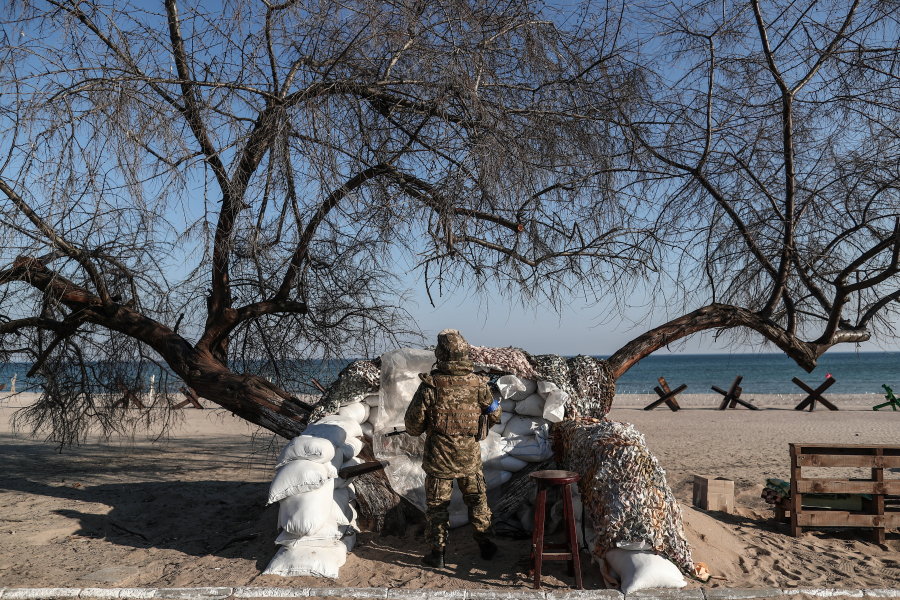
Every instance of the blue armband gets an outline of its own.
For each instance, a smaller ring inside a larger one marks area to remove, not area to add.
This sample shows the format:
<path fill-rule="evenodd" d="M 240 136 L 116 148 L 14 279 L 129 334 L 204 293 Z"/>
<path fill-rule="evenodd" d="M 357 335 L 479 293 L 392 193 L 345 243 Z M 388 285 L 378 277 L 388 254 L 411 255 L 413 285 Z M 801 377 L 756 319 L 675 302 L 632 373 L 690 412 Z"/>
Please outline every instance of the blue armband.
<path fill-rule="evenodd" d="M 488 414 L 492 413 L 499 407 L 500 403 L 498 399 L 494 399 L 491 405 L 483 410 L 483 414 Z"/>

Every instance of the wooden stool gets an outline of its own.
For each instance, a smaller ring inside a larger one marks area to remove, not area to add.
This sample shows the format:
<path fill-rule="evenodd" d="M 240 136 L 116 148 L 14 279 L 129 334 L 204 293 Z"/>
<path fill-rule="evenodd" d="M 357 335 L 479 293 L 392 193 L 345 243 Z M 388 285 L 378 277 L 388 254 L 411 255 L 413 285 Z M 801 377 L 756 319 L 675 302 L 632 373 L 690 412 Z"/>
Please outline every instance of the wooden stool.
<path fill-rule="evenodd" d="M 530 567 L 530 571 L 534 577 L 534 589 L 540 589 L 541 568 L 544 561 L 568 561 L 569 576 L 574 575 L 577 589 L 583 589 L 572 495 L 570 484 L 578 482 L 580 478 L 576 472 L 557 470 L 546 470 L 531 473 L 530 478 L 538 487 L 535 511 L 535 519 Z M 566 541 L 562 543 L 544 543 L 544 536 L 547 487 L 553 485 L 563 485 L 564 524 Z M 567 552 L 544 552 L 548 549 L 555 550 L 565 549 Z"/>

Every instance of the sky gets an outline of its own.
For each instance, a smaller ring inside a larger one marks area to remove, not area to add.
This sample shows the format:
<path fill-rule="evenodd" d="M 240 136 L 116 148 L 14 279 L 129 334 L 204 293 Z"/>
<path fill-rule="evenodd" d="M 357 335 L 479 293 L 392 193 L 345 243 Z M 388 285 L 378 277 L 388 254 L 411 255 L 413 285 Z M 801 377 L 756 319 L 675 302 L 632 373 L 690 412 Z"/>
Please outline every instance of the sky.
<path fill-rule="evenodd" d="M 446 328 L 458 329 L 471 345 L 498 347 L 515 346 L 536 354 L 549 353 L 570 356 L 580 354 L 608 356 L 642 333 L 667 321 L 663 315 L 653 316 L 641 323 L 644 309 L 634 308 L 626 312 L 627 321 L 617 317 L 610 318 L 602 306 L 587 306 L 583 300 L 574 300 L 560 315 L 548 307 L 524 308 L 498 294 L 489 294 L 488 304 L 461 289 L 438 298 L 433 290 L 435 308 L 431 306 L 421 281 L 410 276 L 404 279 L 410 298 L 407 308 L 431 344 L 436 342 L 437 333 Z M 704 334 L 695 334 L 668 349 L 662 348 L 656 354 L 678 353 L 703 354 L 781 353 L 774 345 L 755 346 L 713 339 L 712 331 Z M 862 352 L 900 350 L 900 345 L 866 342 L 857 349 Z M 838 352 L 857 352 L 856 346 L 847 344 L 834 348 Z"/>

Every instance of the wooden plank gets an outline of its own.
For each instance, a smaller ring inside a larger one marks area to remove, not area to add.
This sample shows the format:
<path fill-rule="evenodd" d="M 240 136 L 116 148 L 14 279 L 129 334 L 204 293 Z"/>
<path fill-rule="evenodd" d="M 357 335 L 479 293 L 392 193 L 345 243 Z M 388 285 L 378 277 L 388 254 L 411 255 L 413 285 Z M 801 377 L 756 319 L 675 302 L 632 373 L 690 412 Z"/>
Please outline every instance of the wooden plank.
<path fill-rule="evenodd" d="M 900 468 L 900 456 L 881 456 L 857 454 L 858 455 L 840 455 L 810 454 L 804 453 L 797 455 L 797 461 L 799 466 L 804 467 L 857 467 L 880 468 Z"/>
<path fill-rule="evenodd" d="M 857 481 L 842 479 L 802 479 L 797 482 L 798 490 L 802 493 L 843 494 L 879 494 L 900 495 L 900 479 L 895 480 L 879 481 Z"/>
<path fill-rule="evenodd" d="M 371 461 L 342 469 L 338 472 L 338 476 L 343 479 L 347 479 L 368 473 L 384 469 L 387 466 L 381 461 Z"/>
<path fill-rule="evenodd" d="M 872 478 L 876 483 L 876 487 L 880 488 L 888 486 L 888 482 L 885 482 L 883 464 L 884 460 L 883 449 L 877 449 L 876 461 L 879 465 L 872 468 L 871 472 Z M 884 494 L 880 494 L 873 496 L 873 512 L 875 515 L 884 516 L 885 511 Z M 874 531 L 873 541 L 877 544 L 885 544 L 885 532 L 883 527 Z M 892 484 L 900 482 L 889 482 Z"/>
<path fill-rule="evenodd" d="M 900 526 L 900 513 L 888 513 L 884 515 L 871 515 L 855 513 L 851 513 L 844 511 L 814 511 L 806 510 L 798 515 L 798 526 L 815 527 L 867 527 L 890 528 Z"/>
<path fill-rule="evenodd" d="M 571 553 L 543 552 L 542 555 L 542 561 L 564 561 L 573 560 L 573 556 Z"/>
<path fill-rule="evenodd" d="M 796 447 L 803 452 L 807 449 L 828 450 L 833 449 L 837 451 L 845 450 L 862 451 L 870 450 L 880 448 L 886 450 L 893 450 L 900 454 L 900 445 L 892 444 L 827 444 L 805 443 L 791 443 L 788 445 Z"/>
<path fill-rule="evenodd" d="M 798 480 L 802 479 L 802 466 L 798 464 L 796 448 L 792 444 L 790 448 L 791 470 L 791 487 L 790 510 L 791 514 L 790 523 L 790 534 L 794 537 L 799 537 L 802 533 L 802 523 L 800 519 L 802 508 L 801 502 L 802 498 L 798 488 Z"/>

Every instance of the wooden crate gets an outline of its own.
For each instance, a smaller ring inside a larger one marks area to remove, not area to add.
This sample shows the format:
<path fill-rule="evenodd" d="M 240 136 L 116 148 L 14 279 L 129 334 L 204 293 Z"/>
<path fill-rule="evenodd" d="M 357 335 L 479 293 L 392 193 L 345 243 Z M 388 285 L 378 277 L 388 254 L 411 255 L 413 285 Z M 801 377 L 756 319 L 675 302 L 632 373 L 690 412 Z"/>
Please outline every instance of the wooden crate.
<path fill-rule="evenodd" d="M 791 469 L 791 497 L 775 505 L 776 521 L 790 523 L 790 532 L 794 537 L 801 535 L 803 527 L 839 527 L 872 528 L 875 543 L 885 543 L 885 528 L 900 527 L 900 505 L 896 502 L 900 495 L 900 479 L 884 480 L 884 468 L 900 468 L 900 445 L 851 445 L 797 444 L 791 443 L 790 447 Z M 852 511 L 802 508 L 802 495 L 806 493 L 836 493 L 867 494 L 872 496 L 872 501 L 864 501 L 862 511 Z M 803 478 L 802 467 L 867 467 L 871 469 L 871 478 L 858 480 L 850 479 L 825 479 Z"/>

